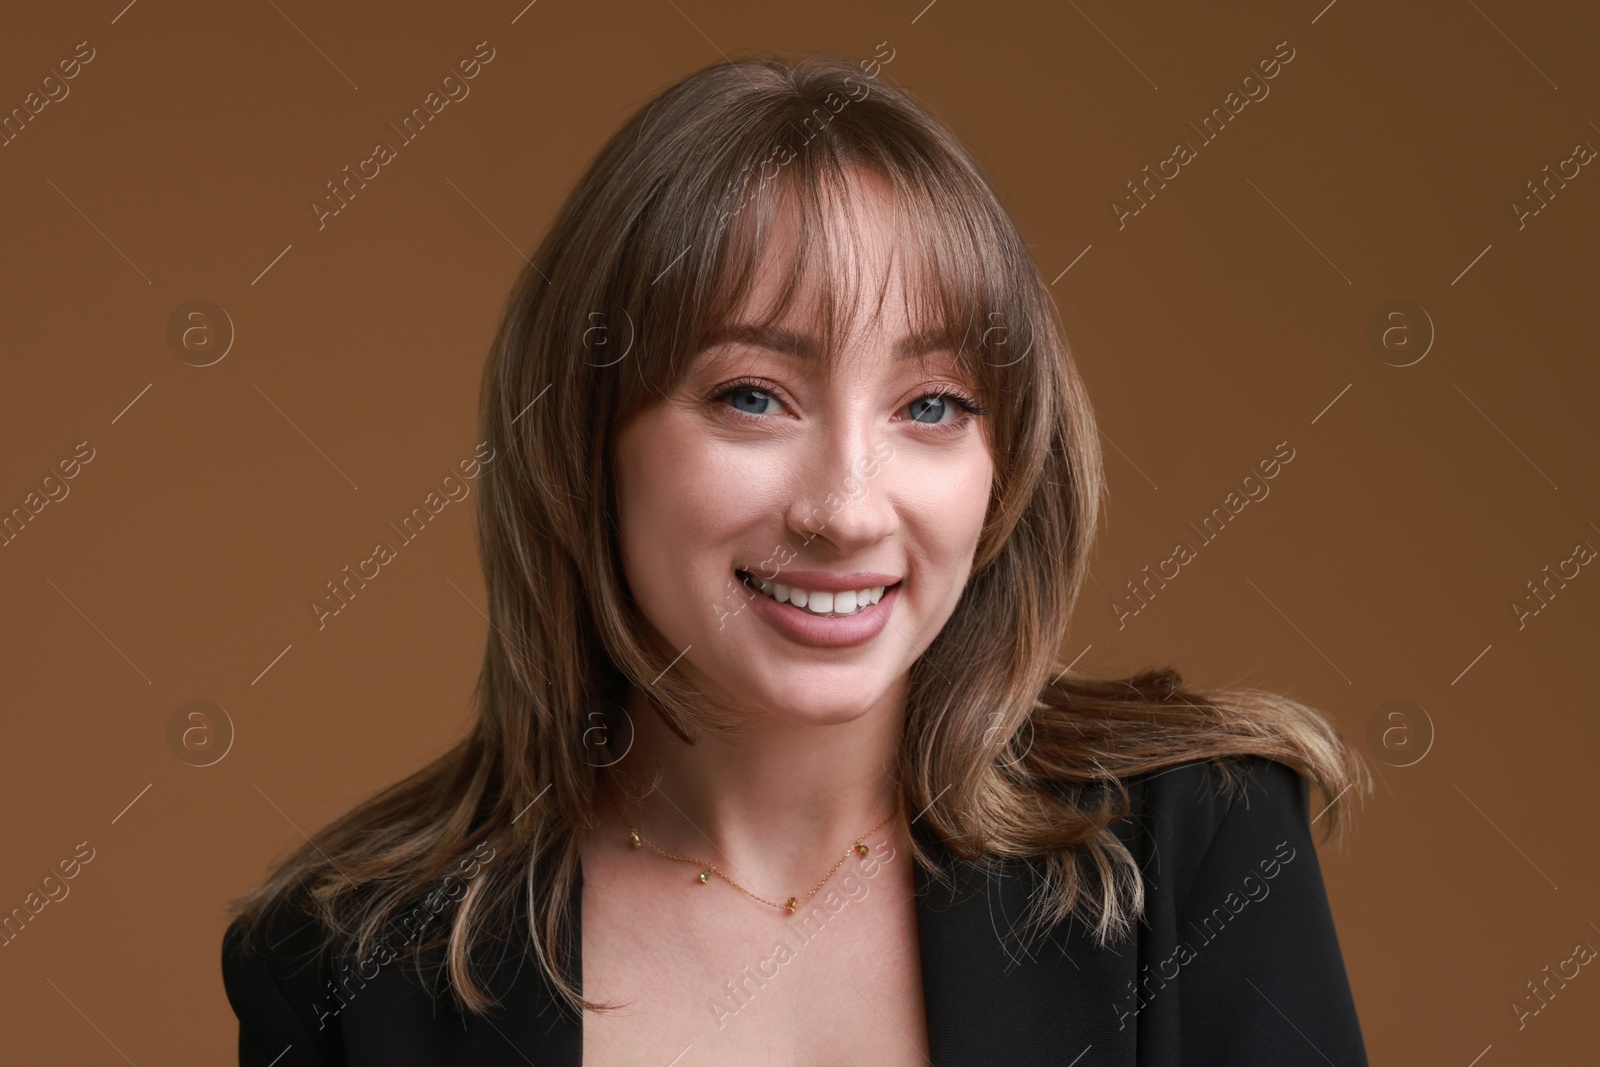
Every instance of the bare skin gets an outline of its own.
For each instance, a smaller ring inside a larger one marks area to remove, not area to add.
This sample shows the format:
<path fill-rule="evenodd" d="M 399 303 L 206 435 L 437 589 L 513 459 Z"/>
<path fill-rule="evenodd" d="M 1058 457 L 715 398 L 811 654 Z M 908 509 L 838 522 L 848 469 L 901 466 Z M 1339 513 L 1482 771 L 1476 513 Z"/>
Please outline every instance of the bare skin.
<path fill-rule="evenodd" d="M 868 857 L 853 856 L 795 915 L 754 902 L 717 878 L 700 885 L 696 867 L 629 847 L 623 820 L 610 821 L 584 853 L 584 986 L 586 996 L 628 1005 L 616 1014 L 585 1013 L 584 1064 L 646 1064 L 711 1065 L 830 1065 L 864 1063 L 911 1067 L 928 1063 L 910 852 L 895 824 L 870 837 Z M 807 874 L 807 885 L 771 883 L 742 868 L 731 876 L 776 900 L 803 894 L 832 863 Z M 716 855 L 704 843 L 699 856 Z"/>
<path fill-rule="evenodd" d="M 889 355 L 913 331 L 887 251 L 893 244 L 892 210 L 880 181 L 862 176 L 841 229 L 890 288 L 881 309 L 865 300 L 848 337 L 843 368 L 829 379 L 802 357 L 743 342 L 706 351 L 673 395 L 618 427 L 616 442 L 618 525 L 626 578 L 662 649 L 710 701 L 740 714 L 741 728 L 684 744 L 635 690 L 627 704 L 635 740 L 615 772 L 641 784 L 659 775 L 659 787 L 641 798 L 610 794 L 583 849 L 582 947 L 584 996 L 623 1005 L 619 1011 L 584 1013 L 584 1064 L 921 1065 L 929 1060 L 906 813 L 866 838 L 870 856 L 848 860 L 795 916 L 759 903 L 716 877 L 700 884 L 699 868 L 629 844 L 630 826 L 665 851 L 713 863 L 750 891 L 775 902 L 804 895 L 853 844 L 898 807 L 891 775 L 903 725 L 908 672 L 950 617 L 965 586 L 990 496 L 994 469 L 981 416 L 948 394 L 967 392 L 946 352 L 904 362 Z M 767 612 L 802 610 L 768 600 L 726 617 L 728 581 L 781 543 L 797 547 L 789 573 L 875 572 L 901 578 L 882 631 L 849 647 L 821 647 L 797 638 Z M 846 480 L 859 457 L 886 441 L 894 454 L 818 531 L 805 519 Z M 788 262 L 780 239 L 760 272 L 752 302 L 761 307 Z M 717 398 L 723 384 L 759 381 Z"/>

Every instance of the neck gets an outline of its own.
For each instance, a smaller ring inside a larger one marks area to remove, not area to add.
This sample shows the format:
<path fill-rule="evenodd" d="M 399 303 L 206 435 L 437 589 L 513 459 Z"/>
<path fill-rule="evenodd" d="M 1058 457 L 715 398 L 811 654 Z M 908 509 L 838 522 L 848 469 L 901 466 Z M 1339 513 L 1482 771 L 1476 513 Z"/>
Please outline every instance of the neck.
<path fill-rule="evenodd" d="M 641 800 L 626 798 L 617 801 L 622 837 L 631 825 L 652 843 L 669 852 L 708 861 L 747 885 L 740 873 L 760 887 L 782 893 L 815 880 L 826 867 L 897 809 L 893 770 L 904 714 L 904 680 L 865 713 L 848 723 L 812 725 L 765 718 L 730 736 L 702 731 L 696 745 L 684 745 L 637 690 L 629 696 L 628 711 L 635 730 L 633 751 L 619 769 L 631 765 L 630 788 L 639 789 L 659 771 L 659 785 Z M 873 837 L 897 832 L 897 822 L 892 820 Z"/>

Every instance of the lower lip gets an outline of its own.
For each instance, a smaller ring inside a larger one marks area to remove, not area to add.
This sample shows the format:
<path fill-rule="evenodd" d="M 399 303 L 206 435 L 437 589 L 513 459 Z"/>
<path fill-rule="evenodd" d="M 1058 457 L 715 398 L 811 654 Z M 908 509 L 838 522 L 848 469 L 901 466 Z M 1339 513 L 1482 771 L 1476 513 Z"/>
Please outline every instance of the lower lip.
<path fill-rule="evenodd" d="M 756 612 L 786 636 L 799 643 L 815 647 L 849 647 L 863 644 L 873 639 L 885 628 L 901 587 L 898 583 L 885 591 L 879 601 L 847 617 L 831 618 L 814 614 L 788 603 L 781 603 L 751 587 L 750 592 Z"/>

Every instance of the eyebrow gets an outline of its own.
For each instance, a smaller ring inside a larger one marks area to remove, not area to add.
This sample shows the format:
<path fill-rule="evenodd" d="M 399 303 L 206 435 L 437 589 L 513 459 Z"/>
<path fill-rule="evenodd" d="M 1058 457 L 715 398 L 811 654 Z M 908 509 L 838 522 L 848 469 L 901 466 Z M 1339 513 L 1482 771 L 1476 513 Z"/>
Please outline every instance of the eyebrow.
<path fill-rule="evenodd" d="M 817 360 L 820 346 L 813 337 L 787 328 L 746 323 L 733 323 L 724 325 L 712 331 L 701 352 L 727 344 L 742 344 L 813 361 Z M 915 360 L 948 347 L 947 333 L 940 329 L 929 329 L 904 336 L 895 344 L 892 355 L 896 362 Z"/>

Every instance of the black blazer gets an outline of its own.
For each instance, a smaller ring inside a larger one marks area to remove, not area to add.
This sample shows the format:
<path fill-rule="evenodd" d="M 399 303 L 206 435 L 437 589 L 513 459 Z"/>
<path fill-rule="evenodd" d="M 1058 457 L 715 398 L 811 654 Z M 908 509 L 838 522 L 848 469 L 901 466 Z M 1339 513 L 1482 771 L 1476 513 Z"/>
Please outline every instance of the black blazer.
<path fill-rule="evenodd" d="M 1189 1067 L 1366 1067 L 1363 1042 L 1311 836 L 1308 786 L 1288 766 L 1250 757 L 1243 791 L 1230 800 L 1216 791 L 1218 770 L 1208 762 L 1195 762 L 1129 780 L 1132 811 L 1113 827 L 1146 872 L 1146 912 L 1133 938 L 1096 949 L 1075 920 L 1024 947 L 1008 937 L 1029 902 L 1025 868 L 988 869 L 960 862 L 954 888 L 916 871 L 918 929 L 928 1033 L 934 1067 L 977 1065 L 1096 1067 L 1185 1064 Z M 223 939 L 222 970 L 227 995 L 238 1018 L 240 1067 L 292 1067 L 381 1064 L 391 1067 L 455 1064 L 580 1067 L 582 1027 L 577 1019 L 559 1010 L 530 960 L 505 970 L 502 1006 L 488 1017 L 462 1016 L 447 997 L 432 1001 L 408 964 L 391 962 L 363 984 L 356 981 L 339 1011 L 328 1012 L 329 975 L 315 967 L 315 928 L 298 918 L 269 926 L 270 952 L 242 955 L 233 925 Z M 571 898 L 576 915 L 581 902 L 581 882 Z"/>

